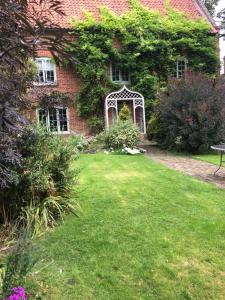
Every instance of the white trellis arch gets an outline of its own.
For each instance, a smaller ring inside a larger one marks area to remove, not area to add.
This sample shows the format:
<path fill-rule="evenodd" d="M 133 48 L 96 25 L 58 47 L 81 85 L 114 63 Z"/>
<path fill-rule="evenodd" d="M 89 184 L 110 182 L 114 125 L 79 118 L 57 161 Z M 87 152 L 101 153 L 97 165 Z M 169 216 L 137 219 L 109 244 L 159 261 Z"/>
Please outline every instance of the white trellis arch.
<path fill-rule="evenodd" d="M 122 87 L 119 91 L 113 92 L 108 95 L 105 100 L 105 116 L 106 128 L 109 128 L 109 109 L 111 108 L 115 109 L 116 116 L 116 120 L 118 120 L 118 101 L 130 101 L 132 102 L 133 110 L 133 119 L 134 123 L 138 123 L 136 121 L 136 117 L 137 109 L 140 108 L 140 129 L 141 133 L 146 133 L 145 109 L 144 98 L 140 93 L 129 90 L 126 86 Z"/>

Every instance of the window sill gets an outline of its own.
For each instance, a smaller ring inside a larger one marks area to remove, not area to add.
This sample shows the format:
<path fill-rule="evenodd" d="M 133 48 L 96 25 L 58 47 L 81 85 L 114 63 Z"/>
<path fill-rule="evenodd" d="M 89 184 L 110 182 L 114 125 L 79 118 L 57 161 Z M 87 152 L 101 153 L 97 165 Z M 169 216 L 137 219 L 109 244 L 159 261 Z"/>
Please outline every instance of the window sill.
<path fill-rule="evenodd" d="M 70 131 L 58 132 L 51 132 L 51 131 L 49 132 L 55 135 L 69 135 L 70 133 Z"/>
<path fill-rule="evenodd" d="M 34 83 L 32 84 L 36 87 L 47 87 L 45 86 L 50 87 L 54 87 L 58 86 L 58 83 L 56 82 L 52 83 Z"/>
<path fill-rule="evenodd" d="M 132 83 L 129 81 L 110 81 L 115 84 L 125 85 L 129 85 Z"/>

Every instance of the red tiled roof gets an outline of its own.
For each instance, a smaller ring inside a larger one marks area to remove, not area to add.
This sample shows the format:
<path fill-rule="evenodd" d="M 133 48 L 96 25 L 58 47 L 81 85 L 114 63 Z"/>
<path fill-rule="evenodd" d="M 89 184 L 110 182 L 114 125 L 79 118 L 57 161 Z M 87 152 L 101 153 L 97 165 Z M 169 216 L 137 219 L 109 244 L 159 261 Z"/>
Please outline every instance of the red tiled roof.
<path fill-rule="evenodd" d="M 119 15 L 123 14 L 130 9 L 130 4 L 129 0 L 61 0 L 63 9 L 65 13 L 64 17 L 55 16 L 54 21 L 64 28 L 69 28 L 69 20 L 74 17 L 79 18 L 84 18 L 84 11 L 88 11 L 92 13 L 97 19 L 99 16 L 99 8 L 103 6 L 107 7 L 115 13 Z M 214 31 L 216 31 L 216 27 L 206 9 L 202 4 L 200 0 L 170 0 L 171 6 L 175 9 L 185 13 L 192 18 L 202 17 L 211 22 Z M 165 11 L 165 0 L 140 0 L 140 3 L 152 10 L 155 10 L 164 13 Z"/>

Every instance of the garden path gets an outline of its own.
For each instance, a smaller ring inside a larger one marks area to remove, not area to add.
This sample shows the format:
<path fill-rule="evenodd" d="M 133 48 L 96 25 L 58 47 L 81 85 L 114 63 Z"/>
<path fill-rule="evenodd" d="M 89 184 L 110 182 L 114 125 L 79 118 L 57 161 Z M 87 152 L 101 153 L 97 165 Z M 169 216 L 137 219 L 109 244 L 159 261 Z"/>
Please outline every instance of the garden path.
<path fill-rule="evenodd" d="M 155 146 L 147 146 L 147 155 L 153 160 L 162 163 L 170 168 L 175 169 L 182 172 L 199 179 L 203 181 L 209 182 L 221 188 L 225 189 L 225 167 L 222 167 L 218 173 L 214 177 L 214 172 L 217 167 L 213 164 L 203 161 L 194 159 L 190 157 L 186 156 L 178 155 L 170 153 L 166 151 L 161 150 Z M 218 162 L 219 164 L 219 157 Z"/>

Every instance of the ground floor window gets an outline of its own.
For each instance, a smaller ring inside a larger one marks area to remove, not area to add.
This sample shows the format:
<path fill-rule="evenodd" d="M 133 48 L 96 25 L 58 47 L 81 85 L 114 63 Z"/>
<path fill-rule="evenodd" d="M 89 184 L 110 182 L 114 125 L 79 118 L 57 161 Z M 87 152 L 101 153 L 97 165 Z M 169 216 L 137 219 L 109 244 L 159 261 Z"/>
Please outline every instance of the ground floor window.
<path fill-rule="evenodd" d="M 47 128 L 50 132 L 57 133 L 68 133 L 69 131 L 68 109 L 68 108 L 57 107 L 57 108 L 42 109 L 38 109 L 37 114 L 39 124 L 40 123 L 47 127 Z"/>

